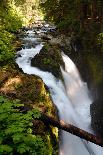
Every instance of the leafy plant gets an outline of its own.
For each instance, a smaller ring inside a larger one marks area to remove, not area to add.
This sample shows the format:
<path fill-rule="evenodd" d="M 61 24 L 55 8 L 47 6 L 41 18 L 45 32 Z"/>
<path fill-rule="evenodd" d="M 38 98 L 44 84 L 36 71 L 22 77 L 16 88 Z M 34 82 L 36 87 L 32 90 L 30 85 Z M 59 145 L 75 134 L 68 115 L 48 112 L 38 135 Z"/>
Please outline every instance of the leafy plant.
<path fill-rule="evenodd" d="M 38 135 L 34 135 L 33 132 L 33 127 L 32 120 L 34 116 L 34 118 L 38 118 L 41 116 L 38 110 L 36 109 L 23 113 L 20 111 L 20 107 L 24 105 L 22 104 L 21 103 L 20 105 L 19 100 L 15 100 L 11 101 L 7 99 L 2 96 L 0 96 L 0 154 L 3 155 L 12 155 L 16 154 L 21 155 L 19 154 L 28 155 L 49 155 L 49 153 L 47 147 L 47 143 L 43 141 L 42 137 Z"/>
<path fill-rule="evenodd" d="M 12 45 L 12 41 L 14 37 L 13 35 L 8 32 L 4 30 L 1 30 L 0 33 L 0 62 L 5 62 L 10 60 L 13 59 L 14 55 L 14 50 Z"/>
<path fill-rule="evenodd" d="M 97 35 L 97 40 L 98 44 L 102 44 L 103 46 L 103 33 L 99 33 L 98 37 Z"/>
<path fill-rule="evenodd" d="M 16 12 L 15 13 L 13 9 L 9 9 L 7 13 L 5 14 L 4 19 L 5 17 L 4 23 L 5 29 L 10 32 L 15 32 L 22 27 L 22 21 L 20 17 L 18 16 Z"/>

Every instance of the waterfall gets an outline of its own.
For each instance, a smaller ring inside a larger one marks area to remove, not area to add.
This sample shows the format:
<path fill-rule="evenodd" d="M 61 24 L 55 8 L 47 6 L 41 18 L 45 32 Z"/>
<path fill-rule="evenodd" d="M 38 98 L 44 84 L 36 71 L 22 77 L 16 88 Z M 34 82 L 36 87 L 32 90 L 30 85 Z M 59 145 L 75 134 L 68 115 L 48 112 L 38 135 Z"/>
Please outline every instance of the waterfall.
<path fill-rule="evenodd" d="M 61 67 L 62 74 L 64 79 L 66 92 L 71 102 L 71 106 L 73 107 L 73 111 L 72 115 L 76 114 L 75 121 L 73 124 L 74 125 L 85 130 L 85 131 L 92 132 L 90 125 L 91 125 L 90 109 L 90 105 L 92 102 L 91 98 L 89 96 L 89 92 L 87 86 L 87 84 L 82 81 L 78 71 L 75 65 L 69 57 L 63 53 L 62 52 L 62 57 L 65 64 L 65 72 Z M 71 136 L 72 138 L 65 132 L 63 132 L 63 140 L 64 140 L 62 148 L 63 151 L 64 152 L 59 155 L 77 155 L 84 154 L 89 155 L 87 154 L 98 155 L 102 155 L 103 153 L 103 149 L 100 147 L 96 145 L 89 142 L 83 140 L 79 141 L 80 139 L 74 136 Z M 69 115 L 68 112 L 65 111 L 65 119 L 64 121 L 68 123 L 73 121 L 72 119 L 70 120 L 68 119 Z M 73 143 L 74 147 L 74 148 L 70 149 L 72 150 L 68 152 L 68 146 L 72 145 Z M 83 147 L 83 145 L 86 149 L 86 152 L 85 150 Z M 78 147 L 80 144 L 80 148 Z M 79 119 L 79 123 L 78 121 Z M 69 110 L 69 107 L 68 108 Z"/>
<path fill-rule="evenodd" d="M 16 59 L 16 61 L 20 68 L 22 68 L 23 72 L 29 74 L 33 74 L 38 76 L 41 77 L 44 82 L 49 88 L 51 95 L 53 101 L 57 108 L 58 108 L 59 114 L 60 119 L 61 119 L 67 123 L 70 123 L 87 131 L 92 132 L 90 126 L 91 119 L 90 116 L 90 105 L 92 102 L 91 97 L 90 99 L 89 94 L 86 83 L 83 82 L 75 65 L 70 58 L 63 53 L 62 52 L 62 57 L 65 64 L 65 71 L 61 66 L 61 69 L 65 84 L 63 84 L 61 80 L 57 80 L 51 73 L 42 71 L 39 69 L 30 65 L 31 59 L 32 58 L 38 53 L 39 53 L 43 46 L 42 41 L 40 45 L 40 43 L 37 44 L 35 48 L 25 49 L 20 50 L 22 51 L 18 51 L 18 55 L 22 55 Z M 96 145 L 79 138 L 79 137 L 73 135 L 64 131 L 63 130 L 61 134 L 62 138 L 61 137 L 62 141 L 60 144 L 60 148 L 59 155 L 103 155 L 103 148 Z M 29 37 L 27 39 L 34 41 L 37 38 L 32 39 L 33 35 L 35 34 L 30 31 L 27 32 Z"/>

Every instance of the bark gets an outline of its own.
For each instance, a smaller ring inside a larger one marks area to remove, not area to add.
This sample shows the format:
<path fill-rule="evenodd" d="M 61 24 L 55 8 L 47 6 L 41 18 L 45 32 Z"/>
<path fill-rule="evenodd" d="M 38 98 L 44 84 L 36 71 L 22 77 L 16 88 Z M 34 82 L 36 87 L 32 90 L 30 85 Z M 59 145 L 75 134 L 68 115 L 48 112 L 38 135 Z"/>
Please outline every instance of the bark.
<path fill-rule="evenodd" d="M 46 124 L 51 125 L 58 128 L 59 129 L 61 129 L 72 134 L 88 141 L 103 147 L 103 139 L 101 137 L 97 136 L 96 136 L 81 129 L 70 124 L 68 124 L 64 122 L 61 120 L 60 121 L 56 120 L 53 118 L 44 114 L 42 114 L 42 117 L 40 119 Z"/>
<path fill-rule="evenodd" d="M 91 12 L 92 20 L 95 21 L 96 19 L 97 13 L 97 9 L 96 4 L 97 6 L 96 0 L 94 0 L 92 3 L 92 8 Z"/>

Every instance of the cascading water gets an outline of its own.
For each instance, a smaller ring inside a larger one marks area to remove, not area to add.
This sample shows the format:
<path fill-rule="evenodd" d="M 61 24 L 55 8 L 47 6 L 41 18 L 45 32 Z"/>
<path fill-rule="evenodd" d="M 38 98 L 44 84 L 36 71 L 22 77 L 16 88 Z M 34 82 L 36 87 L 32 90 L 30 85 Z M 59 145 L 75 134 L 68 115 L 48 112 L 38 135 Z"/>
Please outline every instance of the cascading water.
<path fill-rule="evenodd" d="M 30 74 L 34 74 L 39 76 L 43 79 L 44 83 L 48 86 L 51 94 L 52 99 L 54 103 L 57 107 L 59 112 L 60 119 L 64 120 L 65 122 L 70 123 L 83 129 L 87 131 L 91 132 L 90 125 L 90 112 L 89 114 L 90 108 L 91 100 L 88 94 L 88 90 L 86 84 L 82 82 L 79 74 L 77 69 L 72 61 L 66 55 L 62 53 L 63 60 L 65 64 L 65 71 L 61 68 L 62 73 L 64 78 L 65 85 L 65 87 L 61 81 L 62 80 L 57 80 L 51 73 L 42 71 L 37 68 L 33 67 L 30 64 L 32 56 L 33 57 L 38 53 L 39 53 L 43 46 L 43 44 L 38 42 L 38 46 L 37 44 L 35 48 L 25 49 L 23 49 L 17 53 L 22 56 L 16 59 L 16 61 L 19 66 L 24 72 L 25 73 Z M 102 147 L 100 147 L 96 145 L 81 139 L 75 136 L 64 131 L 63 130 L 61 134 L 62 138 L 62 142 L 60 145 L 60 155 L 102 155 L 103 153 Z M 36 45 L 37 43 L 37 38 L 32 39 L 35 35 L 36 34 L 32 31 L 28 31 L 27 34 L 28 34 L 27 41 L 35 41 L 36 39 Z M 26 40 L 26 39 L 27 38 L 23 39 Z"/>

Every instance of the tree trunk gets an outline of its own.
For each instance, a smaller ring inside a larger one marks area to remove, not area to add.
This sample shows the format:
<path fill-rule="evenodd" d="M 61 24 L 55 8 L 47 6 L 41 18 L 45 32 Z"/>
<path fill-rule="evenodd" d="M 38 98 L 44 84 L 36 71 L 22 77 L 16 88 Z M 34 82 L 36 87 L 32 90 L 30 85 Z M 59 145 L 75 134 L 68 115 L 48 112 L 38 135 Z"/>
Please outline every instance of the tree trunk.
<path fill-rule="evenodd" d="M 61 129 L 70 133 L 81 138 L 91 142 L 98 145 L 103 147 L 103 139 L 100 137 L 96 136 L 81 129 L 70 124 L 68 124 L 62 121 L 63 120 L 58 121 L 53 118 L 42 113 L 42 117 L 39 119 L 41 120 L 46 124 L 51 125 L 58 128 L 59 129 Z"/>

